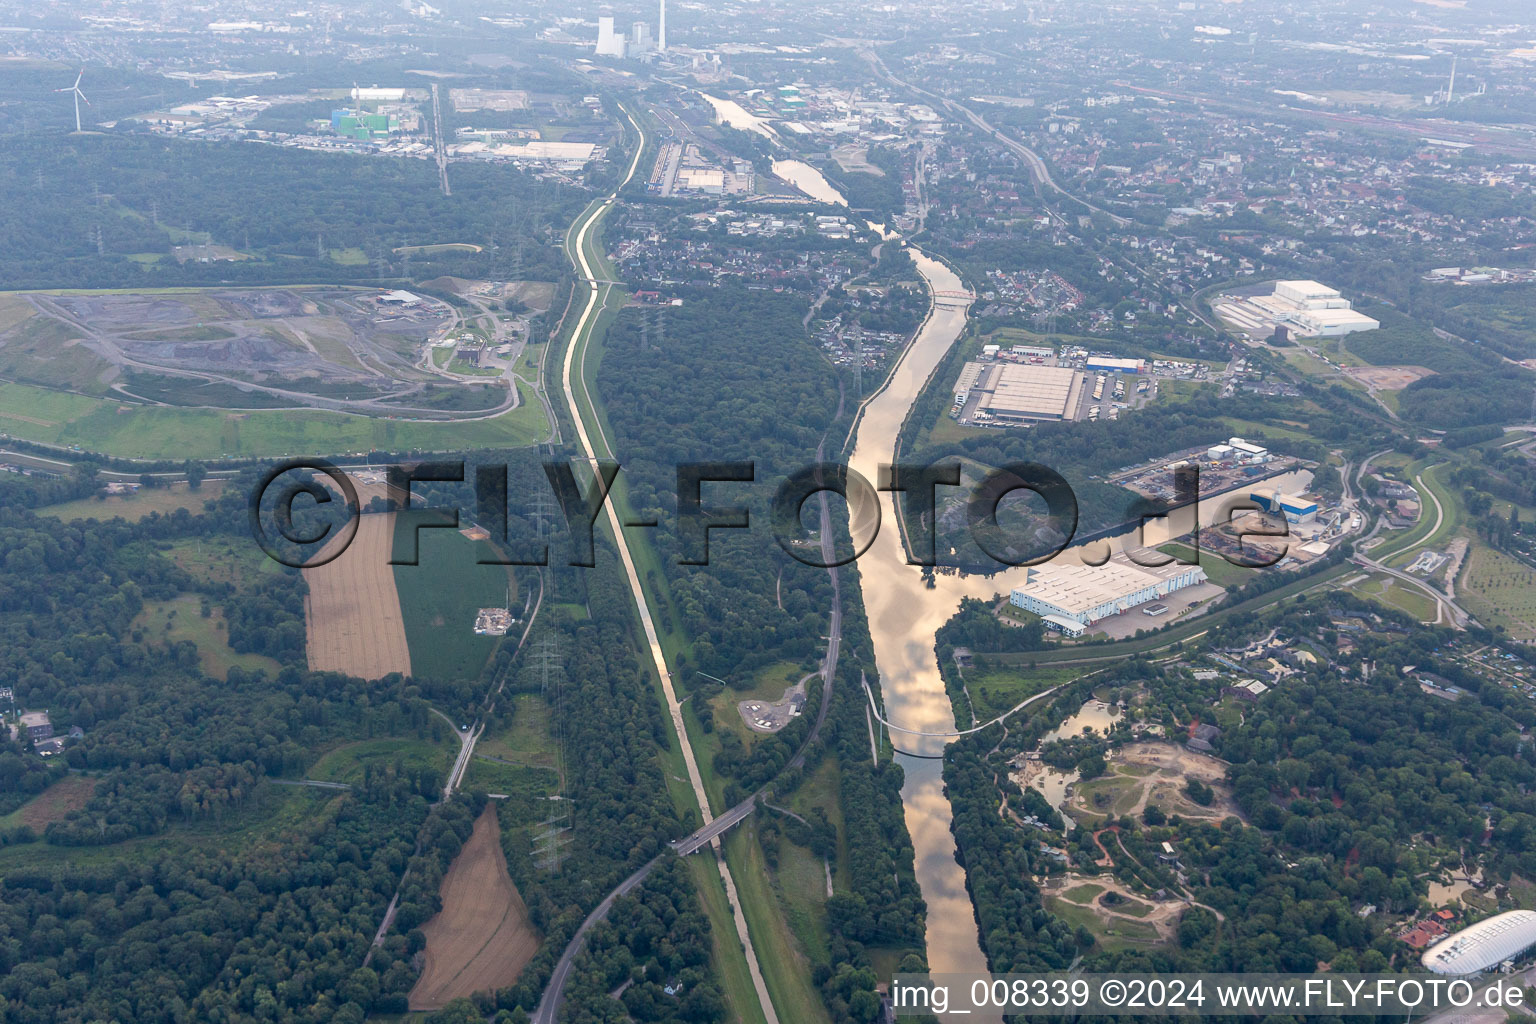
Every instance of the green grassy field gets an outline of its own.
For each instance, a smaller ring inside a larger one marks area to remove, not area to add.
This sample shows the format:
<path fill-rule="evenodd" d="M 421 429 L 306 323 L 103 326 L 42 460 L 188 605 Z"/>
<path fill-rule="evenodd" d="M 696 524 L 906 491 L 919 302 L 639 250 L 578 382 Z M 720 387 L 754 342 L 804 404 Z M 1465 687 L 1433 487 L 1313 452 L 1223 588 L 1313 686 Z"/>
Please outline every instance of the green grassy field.
<path fill-rule="evenodd" d="M 0 816 L 0 830 L 7 830 L 23 826 L 31 828 L 39 836 L 50 822 L 63 819 L 69 812 L 83 807 L 94 792 L 98 781 L 94 777 L 82 775 L 67 775 L 7 815 Z"/>
<path fill-rule="evenodd" d="M 92 497 L 45 507 L 38 510 L 38 514 L 55 517 L 66 523 L 75 519 L 108 520 L 117 517 L 130 521 L 137 521 L 154 512 L 166 515 L 183 508 L 195 513 L 201 513 L 206 502 L 216 499 L 223 490 L 223 481 L 218 479 L 205 480 L 198 491 L 190 491 L 186 483 L 178 483 L 155 489 L 143 489 L 131 495 Z"/>
<path fill-rule="evenodd" d="M 1320 377 L 1336 376 L 1340 372 L 1322 360 L 1296 349 L 1288 349 L 1283 352 L 1285 361 L 1291 366 L 1306 375 Z M 1356 387 L 1360 386 L 1355 384 L 1347 378 L 1343 378 L 1342 382 Z"/>
<path fill-rule="evenodd" d="M 499 703 L 498 716 L 505 718 L 501 703 L 512 710 L 510 723 L 482 736 L 476 745 L 476 753 L 528 765 L 552 769 L 557 767 L 557 749 L 551 734 L 551 710 L 547 702 L 538 694 L 518 694 Z"/>
<path fill-rule="evenodd" d="M 468 791 L 478 790 L 505 795 L 524 796 L 542 800 L 554 794 L 559 788 L 558 776 L 551 770 L 523 765 L 509 765 L 475 756 L 466 772 L 462 788 Z"/>
<path fill-rule="evenodd" d="M 1224 588 L 1240 586 L 1250 581 L 1258 570 L 1234 565 L 1221 555 L 1207 549 L 1200 552 L 1199 563 L 1211 582 Z M 1195 550 L 1187 544 L 1176 542 L 1159 546 L 1160 551 L 1186 559 L 1195 557 Z"/>
<path fill-rule="evenodd" d="M 1446 462 L 1427 467 L 1422 463 L 1412 463 L 1402 473 L 1419 492 L 1422 500 L 1419 520 L 1413 527 L 1391 536 L 1369 553 L 1373 559 L 1400 569 L 1411 562 L 1417 549 L 1424 546 L 1433 547 L 1449 539 L 1459 528 L 1463 511 L 1459 499 L 1441 483 L 1439 476 Z M 1435 505 L 1426 492 L 1431 492 L 1439 501 L 1444 515 L 1437 527 Z"/>
<path fill-rule="evenodd" d="M 772 885 L 779 901 L 784 920 L 801 949 L 813 958 L 825 962 L 830 958 L 826 917 L 826 862 L 809 850 L 785 840 L 780 845 L 777 868 L 773 871 Z"/>
<path fill-rule="evenodd" d="M 1277 438 L 1310 441 L 1311 437 L 1303 428 L 1286 426 L 1272 421 L 1259 422 L 1231 417 L 1223 417 L 1222 421 L 1234 435 L 1246 437 L 1258 437 Z"/>
<path fill-rule="evenodd" d="M 1083 883 L 1061 893 L 1061 898 L 1076 904 L 1085 905 L 1091 903 L 1094 898 L 1104 891 L 1104 887 L 1094 883 Z"/>
<path fill-rule="evenodd" d="M 208 538 L 193 538 L 172 543 L 159 550 L 178 566 L 200 579 L 216 583 L 228 583 L 237 586 L 247 583 L 263 574 L 273 574 L 285 571 L 281 566 L 266 555 L 251 541 L 242 537 L 212 537 Z"/>
<path fill-rule="evenodd" d="M 1471 550 L 1458 583 L 1457 594 L 1459 601 L 1482 622 L 1490 627 L 1502 625 L 1514 638 L 1525 640 L 1536 639 L 1536 571 L 1512 556 L 1477 543 Z"/>
<path fill-rule="evenodd" d="M 162 833 L 98 847 L 66 847 L 37 843 L 0 847 L 0 875 L 8 869 L 43 866 L 66 866 L 77 870 L 128 864 L 149 865 L 163 858 L 193 851 L 201 855 L 231 856 L 265 842 L 280 841 L 282 835 L 308 829 L 320 820 L 333 815 L 346 795 L 325 789 L 263 784 L 243 807 L 217 821 L 210 819 L 189 823 L 176 820 Z"/>
<path fill-rule="evenodd" d="M 1414 616 L 1422 622 L 1433 622 L 1438 618 L 1437 603 L 1429 595 L 1397 579 L 1383 575 L 1373 575 L 1370 579 L 1350 588 L 1352 592 Z"/>
<path fill-rule="evenodd" d="M 197 646 L 202 673 L 212 678 L 227 679 L 230 668 L 237 667 L 247 671 L 264 671 L 274 678 L 281 669 L 281 664 L 273 658 L 258 654 L 235 652 L 228 644 L 227 627 L 223 611 L 215 605 L 206 618 L 202 614 L 202 595 L 184 594 L 169 600 L 148 602 L 133 623 L 133 629 L 142 630 L 145 642 L 173 644 L 184 640 Z"/>
<path fill-rule="evenodd" d="M 1103 818 L 1116 817 L 1130 812 L 1139 799 L 1141 787 L 1133 780 L 1114 774 L 1108 776 L 1079 783 L 1074 787 L 1073 798 L 1082 800 L 1084 806 Z"/>
<path fill-rule="evenodd" d="M 27 320 L 36 314 L 36 310 L 21 294 L 0 292 L 0 331 L 5 331 Z"/>
<path fill-rule="evenodd" d="M 134 405 L 13 383 L 0 383 L 0 434 L 125 458 L 216 459 L 222 457 L 270 457 L 305 454 L 334 455 L 375 450 L 459 451 L 482 447 L 521 447 L 543 440 L 549 432 L 541 404 L 528 385 L 518 384 L 522 402 L 517 408 L 492 418 L 450 422 L 419 422 L 305 409 L 240 411 Z"/>
<path fill-rule="evenodd" d="M 516 614 L 521 607 L 516 583 L 507 566 L 477 564 L 478 559 L 496 557 L 490 542 L 473 542 L 454 529 L 422 529 L 419 533 L 418 565 L 397 565 L 394 569 L 413 673 L 421 677 L 445 680 L 477 679 L 503 638 L 475 635 L 472 630 L 478 608 L 510 606 Z M 397 524 L 396 557 L 407 557 L 409 530 L 403 517 Z M 515 641 L 520 625 L 507 635 Z"/>
<path fill-rule="evenodd" d="M 41 386 L 93 394 L 105 394 L 114 366 L 99 354 L 79 342 L 84 332 L 60 320 L 38 317 L 28 321 L 9 333 L 4 347 L 0 349 L 0 375 L 7 379 L 24 381 Z"/>
<path fill-rule="evenodd" d="M 755 949 L 780 1021 L 831 1022 L 826 1009 L 811 979 L 809 962 L 787 922 L 770 881 L 770 874 L 753 824 L 749 822 L 726 835 L 723 845 L 744 909 Z"/>
<path fill-rule="evenodd" d="M 1084 927 L 1096 936 L 1100 948 L 1109 951 L 1124 949 L 1146 949 L 1159 944 L 1158 934 L 1153 926 L 1138 921 L 1116 920 L 1110 925 L 1087 907 L 1055 897 L 1046 897 L 1045 904 L 1051 912 L 1075 927 Z"/>
<path fill-rule="evenodd" d="M 734 733 L 749 747 L 761 739 L 763 734 L 755 732 L 747 726 L 737 707 L 738 702 L 744 700 L 761 700 L 770 702 L 779 700 L 787 688 L 799 680 L 805 674 L 796 663 L 785 661 L 766 666 L 755 673 L 749 686 L 741 690 L 728 687 L 709 701 L 716 728 Z"/>
<path fill-rule="evenodd" d="M 472 243 L 437 243 L 433 244 L 413 245 L 404 246 L 393 249 L 394 254 L 431 255 L 452 252 L 462 252 L 477 253 L 482 251 L 482 247 Z"/>
<path fill-rule="evenodd" d="M 1031 669 L 1023 665 L 1004 666 L 985 663 L 965 671 L 965 682 L 977 719 L 985 722 L 1008 710 L 1027 698 L 1051 687 L 1080 677 L 1086 671 L 1077 667 L 1044 665 Z"/>
<path fill-rule="evenodd" d="M 828 755 L 811 775 L 807 776 L 796 791 L 784 798 L 782 806 L 806 818 L 813 810 L 820 809 L 838 833 L 839 843 L 834 872 L 834 885 L 840 889 L 847 889 L 851 883 L 848 874 L 848 859 L 844 820 L 840 802 L 839 767 L 835 759 Z"/>
<path fill-rule="evenodd" d="M 500 367 L 480 366 L 472 363 L 460 355 L 447 368 L 450 372 L 462 375 L 490 378 L 502 377 L 503 371 Z"/>
<path fill-rule="evenodd" d="M 411 738 L 377 738 L 341 744 L 327 751 L 306 773 L 306 777 L 314 780 L 361 784 L 368 765 L 378 769 L 392 768 L 398 761 L 407 770 L 434 769 L 445 773 L 452 762 L 458 744 L 451 741 L 437 743 Z"/>
<path fill-rule="evenodd" d="M 731 906 L 716 867 L 706 856 L 696 856 L 685 859 L 711 926 L 712 966 L 725 994 L 727 1003 L 741 1024 L 766 1024 L 733 921 L 738 909 Z"/>

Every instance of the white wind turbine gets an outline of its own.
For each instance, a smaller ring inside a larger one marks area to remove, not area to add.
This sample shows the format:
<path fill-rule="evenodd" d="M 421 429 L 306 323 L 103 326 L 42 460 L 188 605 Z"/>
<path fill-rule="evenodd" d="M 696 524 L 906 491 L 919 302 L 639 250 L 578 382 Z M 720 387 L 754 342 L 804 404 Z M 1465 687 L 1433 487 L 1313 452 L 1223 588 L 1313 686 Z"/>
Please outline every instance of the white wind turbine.
<path fill-rule="evenodd" d="M 89 106 L 89 101 L 80 90 L 79 86 L 83 76 L 83 67 L 75 82 L 71 87 L 55 90 L 55 92 L 70 92 L 74 94 L 74 104 L 76 127 L 76 133 L 82 132 L 80 109 L 80 103 L 83 99 Z"/>

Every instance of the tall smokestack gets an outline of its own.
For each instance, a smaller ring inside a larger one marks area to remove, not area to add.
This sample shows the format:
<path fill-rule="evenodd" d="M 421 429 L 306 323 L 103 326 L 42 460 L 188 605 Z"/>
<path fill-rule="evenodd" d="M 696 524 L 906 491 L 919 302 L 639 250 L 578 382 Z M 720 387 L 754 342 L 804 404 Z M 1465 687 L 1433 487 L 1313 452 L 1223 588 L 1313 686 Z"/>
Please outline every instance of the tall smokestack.
<path fill-rule="evenodd" d="M 656 48 L 658 52 L 664 52 L 666 48 L 666 0 L 659 0 L 660 4 L 659 12 L 658 35 Z"/>

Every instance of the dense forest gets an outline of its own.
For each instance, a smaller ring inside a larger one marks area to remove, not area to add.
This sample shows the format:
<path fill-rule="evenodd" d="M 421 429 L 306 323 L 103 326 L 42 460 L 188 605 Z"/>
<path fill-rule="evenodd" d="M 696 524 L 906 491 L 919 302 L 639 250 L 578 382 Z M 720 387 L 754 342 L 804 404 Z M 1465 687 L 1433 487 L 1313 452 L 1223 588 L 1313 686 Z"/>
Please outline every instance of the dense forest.
<path fill-rule="evenodd" d="M 0 149 L 0 188 L 11 199 L 0 213 L 0 233 L 12 241 L 0 255 L 0 276 L 12 287 L 159 287 L 183 285 L 339 282 L 448 275 L 472 278 L 558 280 L 566 268 L 560 251 L 541 242 L 556 238 L 584 201 L 580 190 L 545 183 L 507 166 L 464 164 L 455 166 L 452 197 L 443 197 L 429 161 L 309 152 L 255 143 L 190 142 L 127 134 L 71 136 L 21 136 Z M 226 246 L 253 258 L 209 263 L 173 259 L 173 245 L 203 240 Z M 482 246 L 485 251 L 404 258 L 392 251 L 399 246 L 461 241 Z"/>
<path fill-rule="evenodd" d="M 785 660 L 813 668 L 833 595 L 826 570 L 805 564 L 778 547 L 770 528 L 772 495 L 785 476 L 814 463 L 823 434 L 845 410 L 835 372 L 805 337 L 800 302 L 762 290 L 737 286 L 685 292 L 685 305 L 664 311 L 661 326 L 647 326 L 639 313 L 627 313 L 609 330 L 597 379 L 627 482 L 627 499 L 637 518 L 659 520 L 654 536 L 671 602 L 660 602 L 661 626 L 679 629 L 692 643 L 673 671 L 696 710 L 722 689 L 710 676 L 746 686 L 755 669 Z M 780 734 L 757 740 L 750 753 L 726 742 L 712 767 L 728 780 L 727 797 L 733 800 L 770 781 L 775 799 L 789 796 L 825 757 L 836 758 L 851 892 L 838 892 L 826 903 L 833 955 L 812 972 L 835 1019 L 871 1020 L 874 979 L 868 950 L 876 947 L 921 955 L 923 910 L 900 802 L 901 769 L 888 760 L 871 766 L 859 674 L 874 670 L 873 650 L 851 577 L 857 566 L 844 566 L 844 647 L 823 733 L 803 769 L 782 772 L 826 695 L 814 686 L 806 715 Z M 691 462 L 754 462 L 755 483 L 705 484 L 705 509 L 741 506 L 750 511 L 751 530 L 712 530 L 708 566 L 678 565 L 690 543 L 676 532 L 676 464 Z M 785 840 L 816 845 L 815 836 L 789 825 Z M 802 510 L 802 523 L 814 520 L 815 501 Z M 845 506 L 835 501 L 834 519 L 840 524 Z M 705 729 L 725 732 L 706 717 Z"/>
<path fill-rule="evenodd" d="M 205 513 L 152 514 L 139 522 L 45 519 L 25 507 L 47 490 L 68 492 L 69 482 L 0 481 L 0 548 L 6 551 L 6 571 L 0 578 L 0 677 L 13 684 L 18 707 L 47 707 L 58 736 L 78 728 L 62 755 L 46 762 L 16 743 L 0 749 L 0 806 L 9 811 L 70 770 L 91 782 L 83 802 L 56 815 L 40 834 L 25 823 L 0 832 L 0 1014 L 19 1022 L 67 1019 L 361 1021 L 368 1012 L 404 1009 L 422 939 L 415 927 L 438 910 L 438 880 L 462 844 L 482 798 L 471 796 L 433 807 L 443 776 L 399 762 L 372 766 L 349 792 L 277 785 L 307 769 L 326 746 L 358 736 L 435 737 L 445 730 L 411 681 L 393 675 L 374 682 L 303 670 L 302 579 L 295 573 L 267 571 L 219 582 L 179 566 L 170 542 L 210 543 L 232 535 L 247 543 L 243 490 L 235 485 Z M 146 604 L 189 593 L 228 615 L 231 643 L 277 660 L 277 674 L 231 667 L 222 681 L 204 676 L 195 646 L 149 633 L 135 623 Z M 362 966 L 386 904 L 399 886 L 398 926 Z M 59 858 L 50 848 L 113 846 L 113 856 Z M 118 855 L 125 841 L 137 843 L 134 856 Z"/>
<path fill-rule="evenodd" d="M 815 462 L 817 447 L 840 405 L 837 379 L 799 324 L 804 309 L 794 298 L 738 286 L 686 292 L 684 305 L 665 310 L 658 329 L 644 331 L 638 310 L 621 317 L 609 333 L 597 379 L 614 433 L 616 454 L 624 467 L 628 503 L 638 519 L 658 521 L 657 547 L 674 601 L 671 614 L 693 640 L 691 664 L 677 667 L 678 677 L 689 680 L 695 668 L 718 676 L 741 675 L 781 659 L 801 660 L 824 629 L 830 592 L 825 572 L 800 563 L 778 548 L 769 529 L 768 507 L 782 478 Z M 752 512 L 750 530 L 711 530 L 708 566 L 680 566 L 680 559 L 703 555 L 676 534 L 676 472 L 681 463 L 749 462 L 755 466 L 755 483 L 704 484 L 705 508 L 743 506 Z"/>

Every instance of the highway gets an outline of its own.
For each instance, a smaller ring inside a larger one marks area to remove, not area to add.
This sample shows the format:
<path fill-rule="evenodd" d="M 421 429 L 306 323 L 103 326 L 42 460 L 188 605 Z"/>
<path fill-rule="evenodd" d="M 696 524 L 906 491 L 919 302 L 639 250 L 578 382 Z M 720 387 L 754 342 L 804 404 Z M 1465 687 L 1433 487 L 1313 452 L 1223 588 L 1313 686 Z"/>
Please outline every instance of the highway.
<path fill-rule="evenodd" d="M 660 861 L 662 856 L 658 854 L 623 881 L 598 904 L 581 923 L 564 953 L 554 968 L 539 1004 L 531 1018 L 533 1024 L 556 1024 L 565 986 L 574 965 L 575 956 L 580 950 L 590 929 L 607 916 L 616 900 L 636 888 Z"/>
<path fill-rule="evenodd" d="M 1484 125 L 1438 118 L 1397 118 L 1368 114 L 1324 110 L 1287 104 L 1274 105 L 1218 96 L 1212 96 L 1142 87 L 1119 81 L 1110 84 L 1144 94 L 1189 103 L 1199 107 L 1215 107 L 1254 118 L 1292 117 L 1323 122 L 1333 127 L 1350 131 L 1373 130 L 1405 135 L 1415 139 L 1431 138 L 1461 143 L 1480 148 L 1488 152 L 1507 154 L 1529 158 L 1536 153 L 1536 141 L 1523 126 L 1519 130 L 1494 132 Z"/>
<path fill-rule="evenodd" d="M 460 742 L 460 749 L 446 779 L 443 792 L 444 801 L 449 799 L 461 783 L 465 772 L 472 757 L 475 744 L 484 728 L 483 722 L 477 721 L 473 726 L 461 729 L 447 716 L 433 707 L 432 712 L 448 722 Z"/>
<path fill-rule="evenodd" d="M 584 362 L 586 348 L 612 285 L 600 283 L 592 249 L 598 225 L 636 173 L 645 150 L 646 135 L 628 107 L 621 108 L 637 139 L 634 153 L 625 175 L 611 193 L 589 206 L 573 224 L 567 238 L 567 252 L 589 292 L 565 352 L 562 368 L 562 385 L 580 447 L 589 464 L 594 466 L 600 456 L 590 434 L 599 433 L 605 455 L 612 457 L 612 449 L 595 414 L 590 432 L 572 381 L 579 375 L 585 395 L 585 373 L 578 373 L 578 361 Z M 705 826 L 712 824 L 710 804 L 689 738 L 650 607 L 614 502 L 604 505 L 610 530 L 632 593 L 653 666 L 658 675 L 692 788 Z M 584 941 L 589 923 L 601 918 L 589 915 L 566 948 L 534 1015 L 534 1022 L 554 1024 L 558 1016 L 566 976 Z M 733 915 L 761 1007 L 769 1024 L 779 1024 L 742 913 Z M 729 868 L 721 859 L 716 861 L 731 905 L 741 906 Z M 595 409 L 590 394 L 586 394 L 587 407 Z M 647 868 L 631 880 L 637 885 Z M 607 899 L 608 904 L 620 894 L 617 890 Z"/>
<path fill-rule="evenodd" d="M 1391 576 L 1428 594 L 1436 603 L 1436 624 L 1447 622 L 1459 629 L 1465 629 L 1469 623 L 1476 624 L 1477 620 L 1450 596 L 1424 579 L 1391 567 L 1361 552 L 1352 557 L 1353 562 L 1365 568 Z M 1424 545 L 1439 529 L 1444 520 L 1444 508 L 1434 491 L 1424 480 L 1422 473 L 1414 478 L 1414 485 L 1421 495 L 1427 495 L 1435 510 L 1435 522 L 1422 540 L 1399 551 L 1391 552 L 1394 556 Z M 1364 477 L 1371 461 L 1385 452 L 1372 454 L 1363 461 L 1356 475 L 1357 485 Z M 1368 540 L 1377 534 L 1383 521 L 1379 516 L 1371 530 L 1361 541 Z"/>
<path fill-rule="evenodd" d="M 438 83 L 434 82 L 431 85 L 431 95 L 433 107 L 434 131 L 434 146 L 435 160 L 440 180 L 440 187 L 445 197 L 452 195 L 447 173 L 447 160 L 443 132 Z"/>
<path fill-rule="evenodd" d="M 941 99 L 944 104 L 967 119 L 976 127 L 1025 160 L 1030 169 L 1032 175 L 1041 186 L 1077 203 L 1091 211 L 1103 214 L 1108 217 L 1118 226 L 1123 228 L 1133 223 L 1127 218 L 1113 214 L 1064 189 L 1055 182 L 1042 158 L 1031 149 L 992 126 L 980 116 L 962 104 L 948 99 Z"/>
<path fill-rule="evenodd" d="M 590 930 L 610 912 L 616 899 L 637 887 L 665 856 L 659 854 L 625 879 L 592 910 L 574 932 L 553 970 L 531 1019 L 534 1024 L 557 1024 L 565 986 Z M 592 210 L 602 211 L 615 200 L 623 184 L 607 199 L 591 207 L 573 224 L 572 237 L 576 239 L 575 251 L 582 252 L 581 268 L 587 276 L 591 294 L 567 350 L 564 364 L 563 385 L 581 443 L 589 458 L 596 458 L 575 401 L 570 374 L 578 342 L 590 328 L 591 316 L 598 290 L 582 248 L 598 218 Z M 817 742 L 831 706 L 842 637 L 841 579 L 837 566 L 827 568 L 833 591 L 826 650 L 821 666 L 823 689 L 816 721 L 801 747 L 786 765 L 785 772 L 803 766 L 812 745 Z M 644 595 L 635 572 L 611 501 L 606 506 L 657 665 L 691 775 L 697 771 Z M 695 784 L 705 822 L 697 831 L 667 844 L 672 851 L 683 857 L 718 842 L 720 836 L 750 815 L 763 793 L 773 785 L 772 779 L 764 787 L 717 817 L 711 818 L 701 782 Z M 760 972 L 733 883 L 726 881 L 735 919 L 767 1020 L 778 1022 Z M 835 560 L 835 537 L 827 491 L 817 494 L 822 561 L 829 564 Z M 727 865 L 722 858 L 716 860 L 725 880 L 731 879 Z M 817 462 L 825 460 L 825 436 L 817 450 Z M 834 422 L 844 414 L 842 391 Z"/>
<path fill-rule="evenodd" d="M 1031 149 L 997 129 L 963 104 L 929 91 L 896 77 L 874 50 L 866 50 L 863 55 L 879 74 L 895 85 L 925 97 L 966 118 L 977 128 L 1023 159 L 1039 185 L 1079 204 L 1089 210 L 1106 215 L 1119 227 L 1129 226 L 1132 222 L 1127 218 L 1113 214 L 1067 191 L 1055 182 L 1042 158 Z M 1052 211 L 1058 220 L 1063 219 Z"/>

